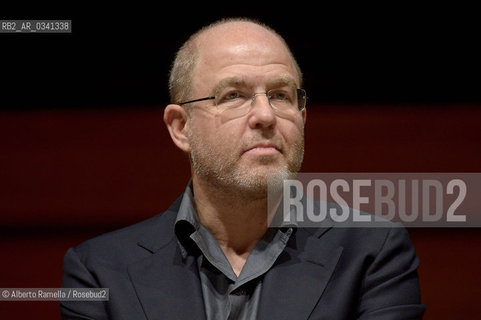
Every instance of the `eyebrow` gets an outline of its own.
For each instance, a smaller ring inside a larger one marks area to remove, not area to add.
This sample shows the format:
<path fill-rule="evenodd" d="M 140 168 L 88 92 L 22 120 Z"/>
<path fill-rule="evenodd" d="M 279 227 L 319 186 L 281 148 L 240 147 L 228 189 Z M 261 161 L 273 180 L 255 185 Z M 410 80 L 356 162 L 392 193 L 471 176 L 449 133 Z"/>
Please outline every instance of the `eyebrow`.
<path fill-rule="evenodd" d="M 269 88 L 275 88 L 287 86 L 292 88 L 295 89 L 297 88 L 297 82 L 291 76 L 287 75 L 284 75 L 272 81 L 268 81 L 267 86 Z"/>
<path fill-rule="evenodd" d="M 214 96 L 218 96 L 225 88 L 230 87 L 247 87 L 247 83 L 244 79 L 240 77 L 234 76 L 235 77 L 230 77 L 223 79 L 216 84 L 212 91 L 212 95 Z"/>
<path fill-rule="evenodd" d="M 214 87 L 212 91 L 212 96 L 218 96 L 225 88 L 230 87 L 245 88 L 249 87 L 248 82 L 242 77 L 234 76 L 223 79 L 217 83 Z M 266 85 L 267 89 L 288 86 L 293 88 L 297 88 L 297 83 L 294 78 L 288 75 L 283 75 L 273 80 L 269 80 Z"/>

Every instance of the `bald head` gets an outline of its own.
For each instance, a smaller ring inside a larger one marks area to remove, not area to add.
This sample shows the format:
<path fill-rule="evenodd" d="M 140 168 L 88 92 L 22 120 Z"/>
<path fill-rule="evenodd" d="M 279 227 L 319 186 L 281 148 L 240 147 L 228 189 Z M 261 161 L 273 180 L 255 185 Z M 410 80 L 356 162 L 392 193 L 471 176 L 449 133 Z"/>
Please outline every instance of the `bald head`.
<path fill-rule="evenodd" d="M 268 55 L 283 55 L 289 58 L 289 63 L 297 76 L 298 85 L 302 86 L 302 74 L 298 65 L 283 38 L 272 29 L 261 23 L 249 19 L 238 18 L 234 19 L 223 19 L 201 29 L 191 36 L 178 51 L 171 70 L 169 84 L 171 103 L 177 103 L 195 98 L 194 88 L 196 83 L 203 83 L 202 65 L 218 62 L 221 57 L 232 55 L 237 57 L 248 56 L 252 57 L 252 51 L 259 52 L 258 58 Z M 262 63 L 262 61 L 249 61 L 249 63 Z"/>
<path fill-rule="evenodd" d="M 221 21 L 202 29 L 191 37 L 178 52 L 171 74 L 170 85 L 173 103 L 167 106 L 164 112 L 164 120 L 176 145 L 189 155 L 194 184 L 199 180 L 218 191 L 237 190 L 231 194 L 236 196 L 243 195 L 257 200 L 265 198 L 267 190 L 267 175 L 272 174 L 286 175 L 299 170 L 302 162 L 304 143 L 304 125 L 306 118 L 306 108 L 296 108 L 295 104 L 299 102 L 296 98 L 297 89 L 301 87 L 300 71 L 283 39 L 269 28 L 259 23 L 238 19 Z"/>

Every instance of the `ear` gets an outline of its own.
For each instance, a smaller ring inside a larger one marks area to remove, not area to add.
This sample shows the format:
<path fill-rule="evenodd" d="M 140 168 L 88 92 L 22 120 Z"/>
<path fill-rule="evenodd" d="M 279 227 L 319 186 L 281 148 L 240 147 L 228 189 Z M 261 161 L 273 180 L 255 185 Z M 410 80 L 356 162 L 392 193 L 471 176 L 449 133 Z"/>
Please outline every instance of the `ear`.
<path fill-rule="evenodd" d="M 302 117 L 303 119 L 304 125 L 306 124 L 307 112 L 305 107 L 301 112 Z"/>
<path fill-rule="evenodd" d="M 190 146 L 187 131 L 188 133 L 188 115 L 186 111 L 182 106 L 174 104 L 170 104 L 165 108 L 164 113 L 164 121 L 167 127 L 171 137 L 174 143 L 184 152 L 189 153 L 190 151 Z"/>

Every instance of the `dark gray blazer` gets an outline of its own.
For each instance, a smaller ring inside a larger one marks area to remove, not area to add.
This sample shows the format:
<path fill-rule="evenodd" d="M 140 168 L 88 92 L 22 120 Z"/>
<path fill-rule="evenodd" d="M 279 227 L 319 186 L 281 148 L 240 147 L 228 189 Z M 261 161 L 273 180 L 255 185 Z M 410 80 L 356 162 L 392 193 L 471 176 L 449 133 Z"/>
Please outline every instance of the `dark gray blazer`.
<path fill-rule="evenodd" d="M 289 241 L 285 249 L 272 268 L 264 276 L 260 304 L 257 319 L 324 319 L 341 320 L 346 319 L 398 320 L 421 319 L 425 309 L 421 303 L 417 273 L 418 260 L 405 229 L 397 227 L 387 228 L 338 228 L 331 222 L 321 228 L 299 228 Z M 179 250 L 174 231 L 174 224 L 181 199 L 179 198 L 166 212 L 129 227 L 97 237 L 68 250 L 64 259 L 63 286 L 68 288 L 87 287 L 101 287 L 110 289 L 109 302 L 62 301 L 60 307 L 63 319 L 124 319 L 133 320 L 176 319 L 206 319 L 196 259 L 190 256 L 184 261 Z"/>

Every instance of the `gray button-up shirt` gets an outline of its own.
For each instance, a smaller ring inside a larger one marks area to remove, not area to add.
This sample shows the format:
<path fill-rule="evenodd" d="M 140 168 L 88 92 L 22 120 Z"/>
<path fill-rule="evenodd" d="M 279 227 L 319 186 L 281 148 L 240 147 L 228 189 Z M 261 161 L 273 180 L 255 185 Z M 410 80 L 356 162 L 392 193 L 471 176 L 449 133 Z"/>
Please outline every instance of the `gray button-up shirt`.
<path fill-rule="evenodd" d="M 236 319 L 240 320 L 255 319 L 260 301 L 263 275 L 272 267 L 275 261 L 284 249 L 294 229 L 292 227 L 277 229 L 269 229 L 264 236 L 256 245 L 250 254 L 239 276 L 237 277 L 214 236 L 200 223 L 196 209 L 191 184 L 190 182 L 185 190 L 175 223 L 175 231 L 181 252 L 185 260 L 188 254 L 197 256 L 197 262 L 200 278 L 207 319 Z"/>

